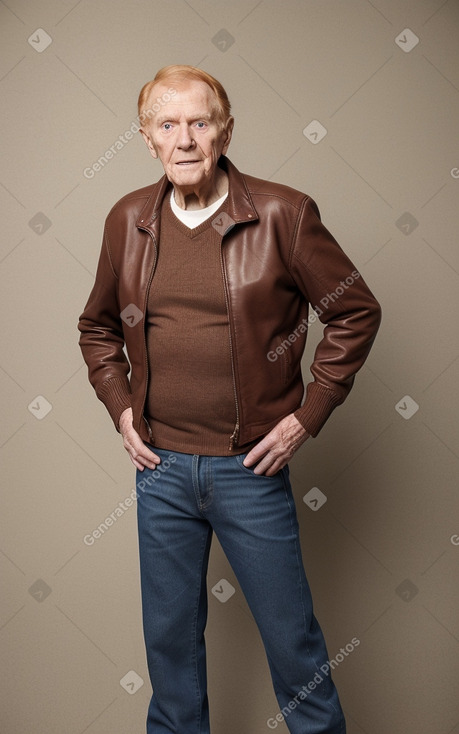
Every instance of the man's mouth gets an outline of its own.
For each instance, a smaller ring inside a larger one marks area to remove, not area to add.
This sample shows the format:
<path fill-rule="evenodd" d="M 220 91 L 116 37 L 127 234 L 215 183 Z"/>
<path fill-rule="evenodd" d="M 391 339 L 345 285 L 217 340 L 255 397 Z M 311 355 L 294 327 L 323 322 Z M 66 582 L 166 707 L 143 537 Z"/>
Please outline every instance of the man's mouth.
<path fill-rule="evenodd" d="M 185 161 L 179 161 L 175 164 L 178 165 L 183 165 L 185 166 L 195 164 L 199 162 L 199 160 L 187 160 Z"/>

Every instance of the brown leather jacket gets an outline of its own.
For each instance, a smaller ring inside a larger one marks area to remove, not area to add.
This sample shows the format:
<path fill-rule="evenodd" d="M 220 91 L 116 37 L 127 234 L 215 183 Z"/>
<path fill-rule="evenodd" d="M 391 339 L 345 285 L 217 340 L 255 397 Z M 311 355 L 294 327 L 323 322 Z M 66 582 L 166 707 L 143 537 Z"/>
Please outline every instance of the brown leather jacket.
<path fill-rule="evenodd" d="M 289 187 L 241 174 L 224 155 L 218 164 L 228 172 L 229 186 L 227 216 L 216 218 L 214 225 L 224 231 L 221 250 L 221 262 L 225 286 L 237 422 L 229 443 L 234 446 L 243 445 L 267 433 L 280 419 L 293 412 L 312 437 L 318 433 L 334 408 L 344 401 L 352 386 L 355 375 L 367 357 L 380 323 L 380 307 L 362 277 L 334 239 L 321 223 L 318 208 L 310 197 Z M 149 370 L 156 368 L 147 362 L 145 319 L 149 289 L 153 284 L 159 241 L 161 203 L 171 184 L 164 175 L 158 182 L 124 196 L 111 210 L 106 220 L 103 242 L 94 286 L 78 325 L 82 352 L 89 369 L 89 377 L 98 397 L 106 406 L 117 428 L 121 412 L 132 406 L 134 427 L 145 441 L 155 443 L 143 414 L 147 392 Z M 308 330 L 317 315 L 325 326 L 310 369 L 314 380 L 308 384 L 303 405 L 304 389 L 301 372 L 301 360 Z"/>

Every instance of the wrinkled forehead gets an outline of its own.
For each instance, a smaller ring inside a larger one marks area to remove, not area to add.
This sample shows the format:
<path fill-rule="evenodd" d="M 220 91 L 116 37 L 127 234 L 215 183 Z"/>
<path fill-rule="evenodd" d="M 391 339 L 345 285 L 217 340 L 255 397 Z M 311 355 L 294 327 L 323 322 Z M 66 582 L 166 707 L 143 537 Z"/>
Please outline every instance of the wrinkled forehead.
<path fill-rule="evenodd" d="M 219 116 L 219 107 L 217 98 L 212 89 L 205 82 L 193 81 L 158 83 L 153 86 L 146 100 L 143 111 L 149 119 L 154 119 L 156 124 L 172 115 L 181 119 L 190 115 L 214 119 Z"/>

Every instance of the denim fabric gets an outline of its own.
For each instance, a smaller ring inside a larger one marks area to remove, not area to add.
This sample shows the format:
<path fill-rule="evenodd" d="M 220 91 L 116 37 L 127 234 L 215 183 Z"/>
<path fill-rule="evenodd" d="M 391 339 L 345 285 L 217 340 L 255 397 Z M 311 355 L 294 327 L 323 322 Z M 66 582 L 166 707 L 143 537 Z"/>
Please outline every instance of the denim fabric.
<path fill-rule="evenodd" d="M 206 734 L 210 732 L 204 632 L 207 618 L 206 576 L 212 535 L 214 531 L 230 563 L 257 623 L 265 649 L 279 708 L 284 710 L 286 724 L 291 734 L 345 734 L 345 723 L 337 692 L 330 675 L 324 675 L 319 669 L 329 658 L 321 630 L 313 612 L 311 595 L 302 562 L 295 506 L 286 466 L 273 477 L 259 476 L 242 464 L 245 454 L 229 457 L 192 455 L 153 448 L 162 461 L 156 470 L 137 471 L 138 524 L 144 633 L 148 666 L 153 692 L 147 718 L 147 734 Z M 270 731 L 266 721 L 260 721 L 259 731 Z"/>

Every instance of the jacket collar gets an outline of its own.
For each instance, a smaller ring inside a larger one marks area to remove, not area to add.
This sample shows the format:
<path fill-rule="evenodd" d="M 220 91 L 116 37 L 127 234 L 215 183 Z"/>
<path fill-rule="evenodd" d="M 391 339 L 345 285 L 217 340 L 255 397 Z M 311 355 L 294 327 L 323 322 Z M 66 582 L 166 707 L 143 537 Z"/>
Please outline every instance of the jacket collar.
<path fill-rule="evenodd" d="M 251 221 L 255 221 L 259 218 L 253 202 L 244 177 L 225 155 L 221 155 L 218 164 L 227 173 L 229 181 L 227 215 L 236 223 Z M 161 207 L 164 197 L 172 186 L 165 175 L 152 187 L 152 191 L 136 221 L 136 226 L 141 229 L 149 229 L 159 221 Z"/>

